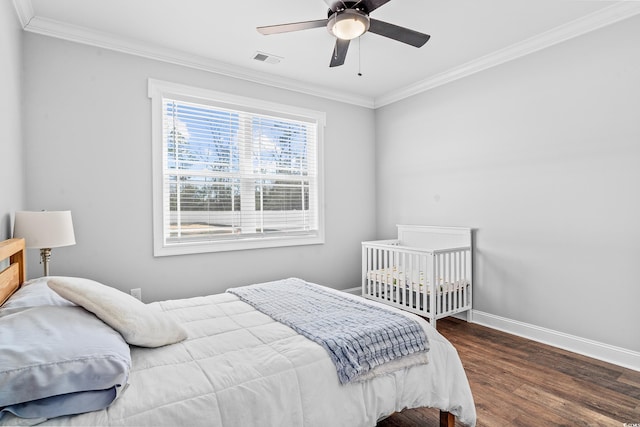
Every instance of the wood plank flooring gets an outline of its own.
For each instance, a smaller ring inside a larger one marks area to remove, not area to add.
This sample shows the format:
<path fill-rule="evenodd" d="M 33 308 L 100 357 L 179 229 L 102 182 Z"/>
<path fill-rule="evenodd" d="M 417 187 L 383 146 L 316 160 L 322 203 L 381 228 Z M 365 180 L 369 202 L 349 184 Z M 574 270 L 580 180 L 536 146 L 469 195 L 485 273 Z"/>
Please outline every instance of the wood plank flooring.
<path fill-rule="evenodd" d="M 476 404 L 477 426 L 610 426 L 623 427 L 624 423 L 640 423 L 640 372 L 623 368 L 533 341 L 453 318 L 438 320 L 438 330 L 456 347 L 466 371 Z M 421 408 L 398 413 L 378 423 L 378 427 L 423 427 L 438 426 L 439 410 Z"/>

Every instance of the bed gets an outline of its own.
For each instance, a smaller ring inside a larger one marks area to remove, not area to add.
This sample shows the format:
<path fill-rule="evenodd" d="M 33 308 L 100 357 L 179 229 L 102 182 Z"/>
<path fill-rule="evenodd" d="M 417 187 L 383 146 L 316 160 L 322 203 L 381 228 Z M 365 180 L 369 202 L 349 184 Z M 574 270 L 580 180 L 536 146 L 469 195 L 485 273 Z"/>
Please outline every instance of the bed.
<path fill-rule="evenodd" d="M 362 295 L 366 298 L 414 313 L 429 319 L 435 328 L 437 319 L 471 310 L 472 306 L 472 258 L 471 229 L 460 227 L 398 225 L 398 239 L 362 242 Z"/>
<path fill-rule="evenodd" d="M 176 425 L 209 426 L 374 426 L 380 420 L 405 408 L 432 407 L 440 409 L 440 425 L 453 426 L 457 418 L 464 425 L 475 425 L 476 415 L 473 399 L 464 370 L 454 347 L 423 319 L 388 307 L 384 308 L 414 319 L 427 336 L 430 349 L 425 360 L 402 358 L 379 366 L 361 378 L 341 385 L 333 361 L 322 346 L 258 310 L 235 294 L 229 293 L 143 304 L 112 287 L 96 284 L 102 294 L 85 301 L 80 290 L 93 285 L 91 279 L 56 277 L 39 278 L 25 282 L 24 242 L 21 238 L 0 242 L 0 260 L 9 259 L 9 265 L 0 274 L 0 353 L 0 360 L 29 358 L 32 353 L 42 353 L 40 363 L 54 372 L 47 371 L 46 386 L 58 390 L 72 381 L 62 375 L 74 375 L 86 382 L 109 380 L 101 386 L 52 396 L 49 410 L 58 411 L 67 405 L 74 408 L 76 415 L 17 417 L 5 403 L 16 394 L 38 393 L 44 388 L 41 370 L 35 383 L 19 381 L 11 393 L 5 379 L 15 374 L 15 370 L 0 373 L 0 425 L 117 426 L 172 426 Z M 82 371 L 84 366 L 76 365 L 71 373 L 57 372 L 68 363 L 50 363 L 45 359 L 58 353 L 47 346 L 61 344 L 61 353 L 84 339 L 55 337 L 92 324 L 91 351 L 104 346 L 107 357 L 98 359 L 110 369 L 109 375 L 99 376 L 94 365 L 91 372 Z M 40 339 L 28 339 L 28 352 L 13 354 L 12 342 L 24 338 L 23 325 L 15 320 L 39 312 L 47 312 L 47 320 L 35 322 L 48 335 Z M 383 305 L 327 288 L 330 295 L 376 306 Z M 57 328 L 54 323 L 59 314 L 87 317 Z M 173 345 L 153 340 L 159 334 L 172 335 Z M 111 301 L 118 301 L 116 308 L 102 312 L 100 307 Z M 75 406 L 88 402 L 95 407 L 88 412 Z M 128 304 L 135 309 L 120 313 Z M 80 400 L 65 402 L 66 397 Z M 144 326 L 143 333 L 135 329 Z"/>

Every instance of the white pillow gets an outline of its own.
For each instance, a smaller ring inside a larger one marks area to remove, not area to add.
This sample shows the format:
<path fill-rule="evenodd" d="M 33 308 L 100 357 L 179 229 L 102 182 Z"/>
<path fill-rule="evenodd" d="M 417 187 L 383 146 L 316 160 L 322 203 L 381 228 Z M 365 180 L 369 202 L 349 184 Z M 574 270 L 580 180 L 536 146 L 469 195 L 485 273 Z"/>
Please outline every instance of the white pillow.
<path fill-rule="evenodd" d="M 177 323 L 163 312 L 155 310 L 131 296 L 116 289 L 88 279 L 68 277 L 64 279 L 59 278 L 48 280 L 48 286 L 64 298 L 82 307 L 91 312 L 122 335 L 128 344 L 145 347 L 157 347 L 182 341 L 187 337 L 186 331 Z"/>

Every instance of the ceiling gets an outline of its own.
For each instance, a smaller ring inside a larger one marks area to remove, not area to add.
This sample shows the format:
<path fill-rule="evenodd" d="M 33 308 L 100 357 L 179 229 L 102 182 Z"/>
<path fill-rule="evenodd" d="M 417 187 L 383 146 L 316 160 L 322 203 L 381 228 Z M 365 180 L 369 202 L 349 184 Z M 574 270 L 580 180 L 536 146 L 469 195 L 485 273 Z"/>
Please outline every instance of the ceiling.
<path fill-rule="evenodd" d="M 374 108 L 518 57 L 639 13 L 640 2 L 595 0 L 393 0 L 371 13 L 373 18 L 430 34 L 432 39 L 420 49 L 370 33 L 352 42 L 344 66 L 328 68 L 335 38 L 324 28 L 264 36 L 255 31 L 257 26 L 321 19 L 326 18 L 328 8 L 324 0 L 245 0 L 241 2 L 214 0 L 14 0 L 16 10 L 25 30 L 202 69 Z M 276 65 L 252 59 L 258 51 L 282 58 Z"/>

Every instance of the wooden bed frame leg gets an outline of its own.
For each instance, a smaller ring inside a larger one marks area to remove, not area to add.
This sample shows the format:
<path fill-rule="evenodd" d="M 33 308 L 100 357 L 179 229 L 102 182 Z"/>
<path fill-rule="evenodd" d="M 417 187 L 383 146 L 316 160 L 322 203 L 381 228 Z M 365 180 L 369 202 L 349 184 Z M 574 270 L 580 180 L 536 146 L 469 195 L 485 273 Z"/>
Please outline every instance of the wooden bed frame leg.
<path fill-rule="evenodd" d="M 440 427 L 454 427 L 455 425 L 455 415 L 452 414 L 448 412 L 440 410 Z"/>

